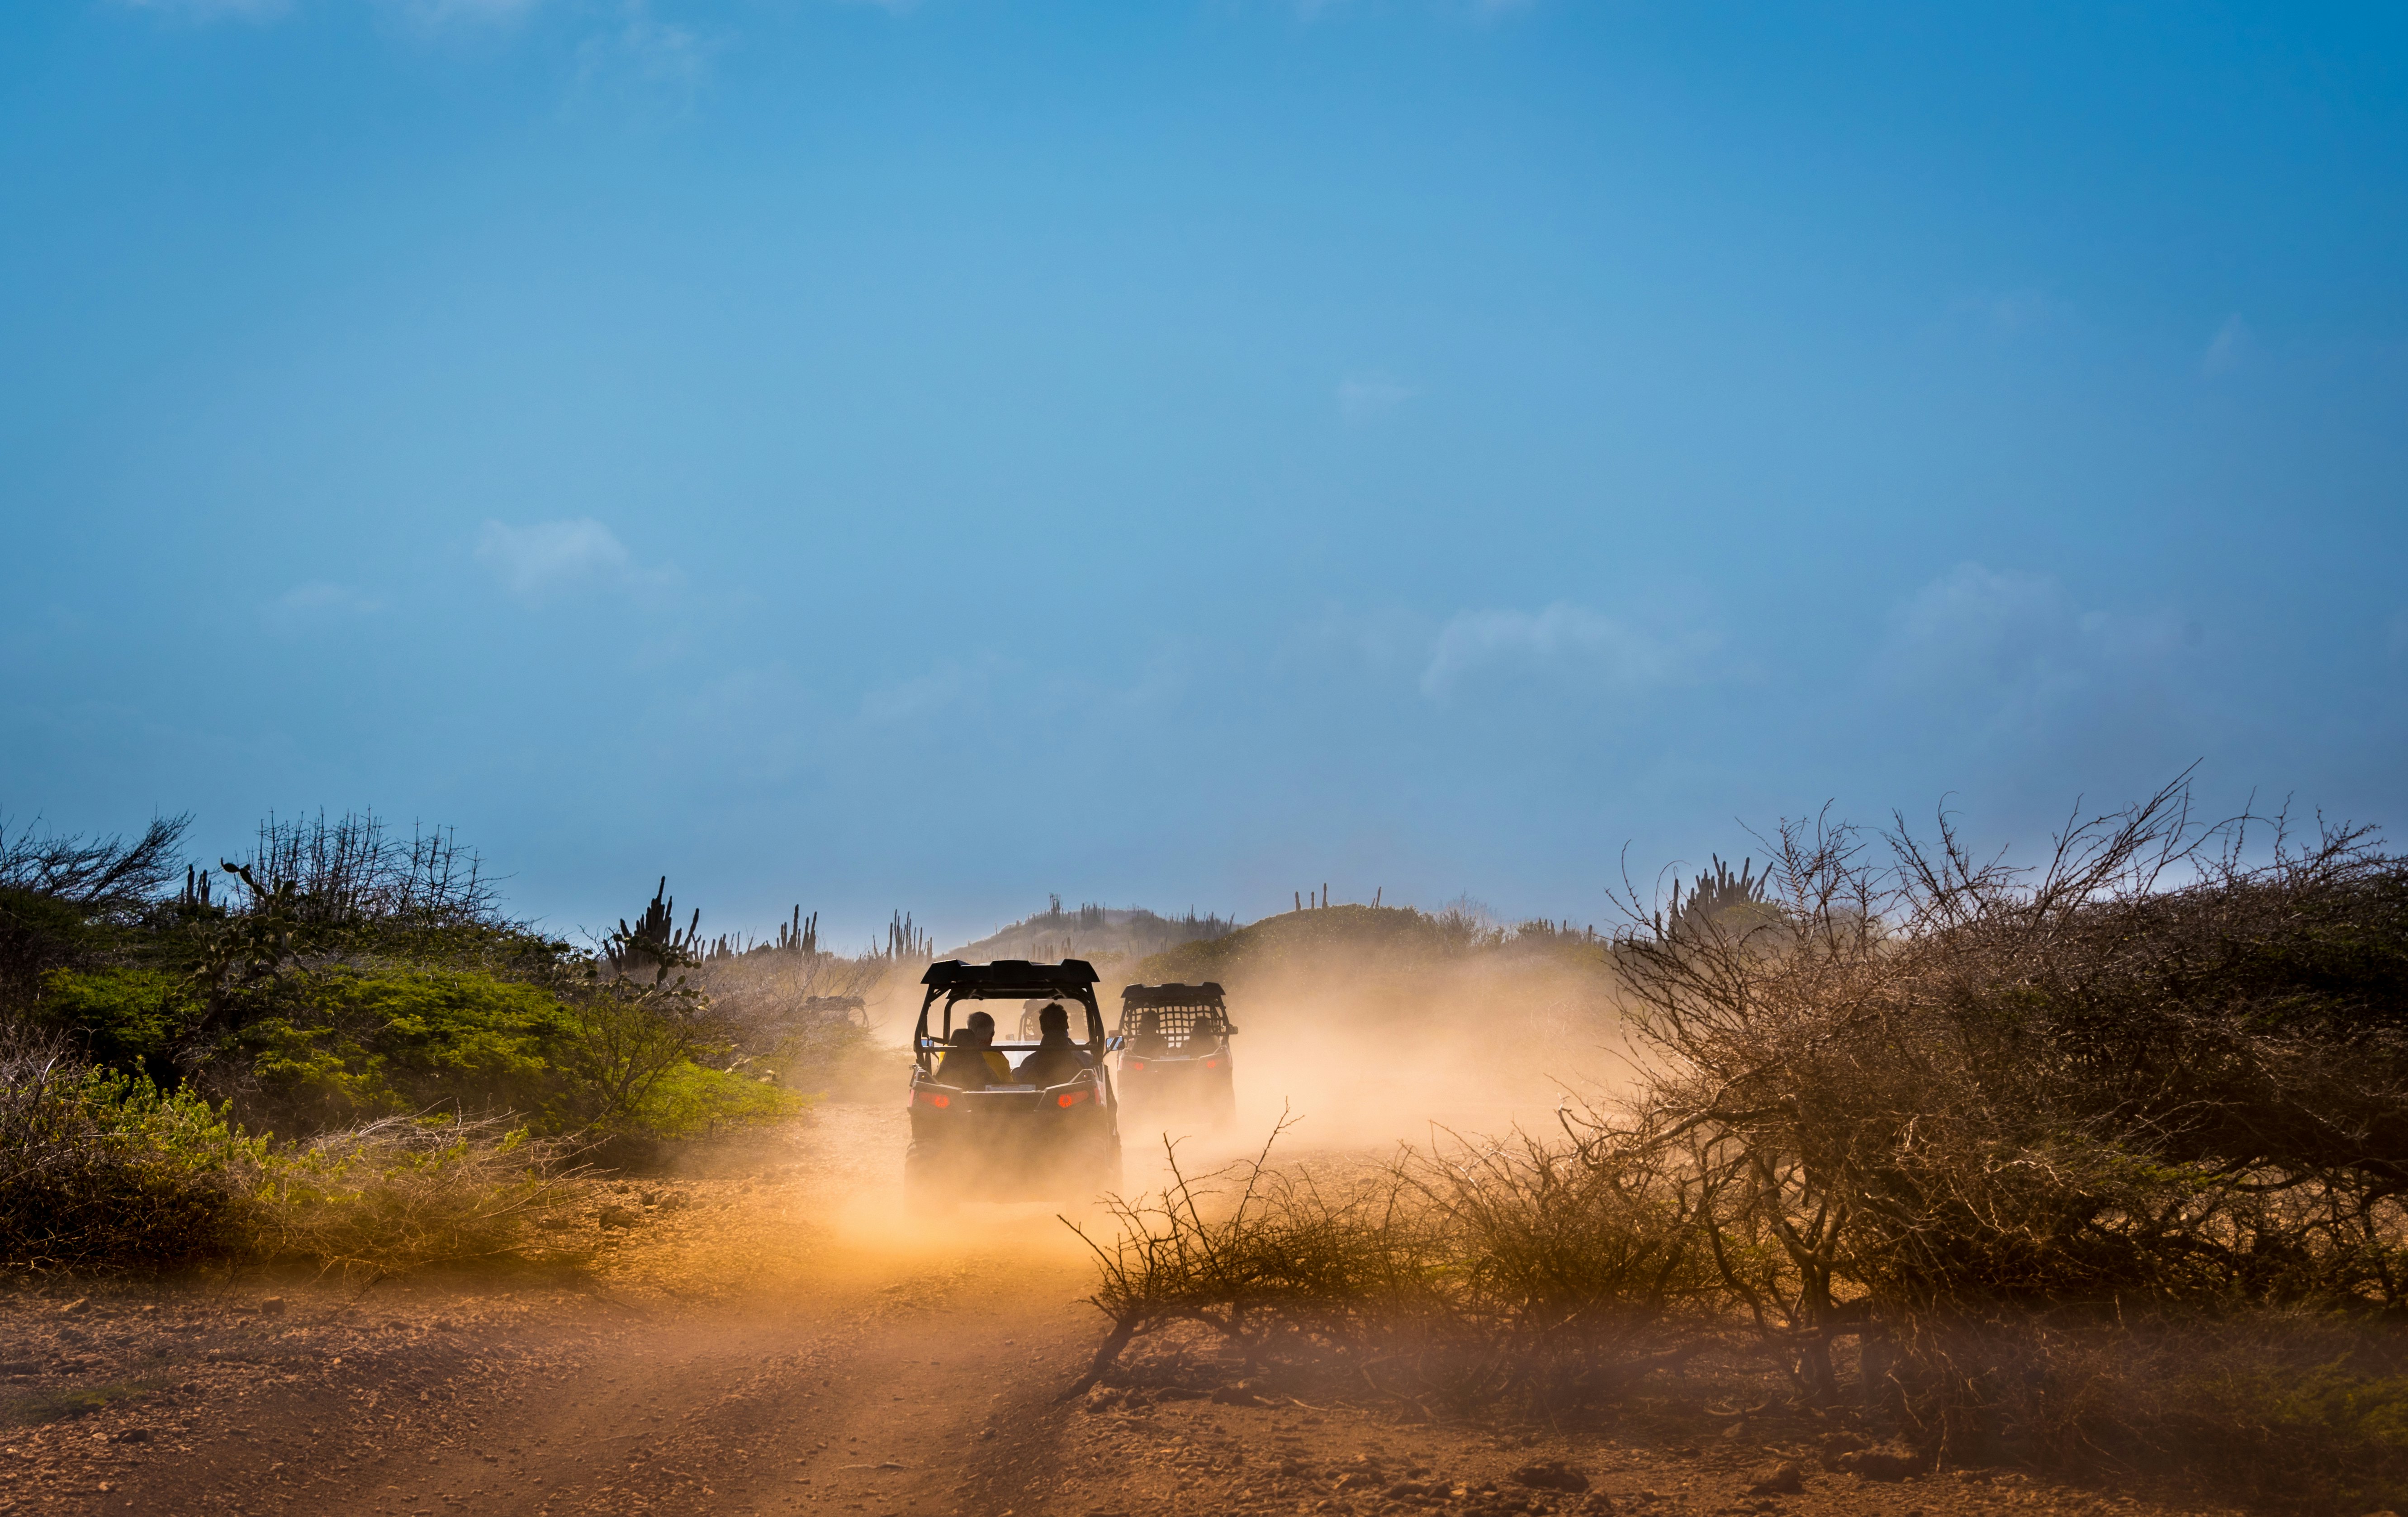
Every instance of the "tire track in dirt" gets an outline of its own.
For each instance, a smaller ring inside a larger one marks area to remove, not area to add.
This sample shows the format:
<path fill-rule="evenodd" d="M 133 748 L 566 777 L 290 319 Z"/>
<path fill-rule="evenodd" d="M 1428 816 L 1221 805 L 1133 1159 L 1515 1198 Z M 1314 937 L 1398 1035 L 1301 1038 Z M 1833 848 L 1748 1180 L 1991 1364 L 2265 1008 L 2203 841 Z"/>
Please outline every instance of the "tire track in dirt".
<path fill-rule="evenodd" d="M 59 1340 L 36 1384 L 108 1380 L 145 1393 L 91 1415 L 19 1427 L 0 1437 L 0 1513 L 323 1513 L 327 1517 L 435 1517 L 437 1513 L 609 1517 L 638 1513 L 995 1513 L 1025 1506 L 1047 1472 L 1028 1443 L 1088 1349 L 1092 1314 L 1074 1303 L 1087 1278 L 1042 1209 L 974 1209 L 941 1232 L 924 1232 L 893 1209 L 900 1120 L 883 1109 L 839 1109 L 809 1133 L 811 1164 L 785 1192 L 754 1176 L 667 1192 L 652 1229 L 604 1260 L 601 1292 L 562 1293 L 558 1282 L 429 1281 L 357 1295 L 324 1287 L 136 1288 L 77 1308 L 34 1292 L 7 1303 L 0 1328 L 21 1321 Z"/>

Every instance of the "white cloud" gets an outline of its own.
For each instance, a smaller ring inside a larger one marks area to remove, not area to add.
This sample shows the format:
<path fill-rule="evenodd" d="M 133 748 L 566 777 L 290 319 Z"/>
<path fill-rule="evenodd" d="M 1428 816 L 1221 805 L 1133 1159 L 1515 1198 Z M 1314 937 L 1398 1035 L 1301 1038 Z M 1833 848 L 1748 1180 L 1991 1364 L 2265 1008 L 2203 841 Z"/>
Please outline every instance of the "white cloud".
<path fill-rule="evenodd" d="M 684 111 L 709 82 L 714 56 L 725 46 L 725 38 L 708 36 L 684 25 L 654 20 L 647 0 L 626 0 L 619 26 L 586 39 L 578 49 L 578 83 L 580 93 L 614 99 L 623 107 L 655 113 L 665 107 L 673 114 Z"/>
<path fill-rule="evenodd" d="M 638 568 L 623 542 L 604 524 L 588 517 L 534 523 L 521 528 L 492 520 L 482 525 L 475 551 L 476 561 L 494 575 L 512 594 L 533 604 L 572 591 L 594 589 L 631 590 L 669 587 L 678 578 L 673 567 Z"/>
<path fill-rule="evenodd" d="M 1385 374 L 1375 371 L 1344 378 L 1336 388 L 1336 400 L 1341 415 L 1350 422 L 1368 422 L 1395 409 L 1415 395 L 1415 391 Z"/>
<path fill-rule="evenodd" d="M 342 620 L 373 615 L 385 609 L 386 600 L 346 585 L 322 580 L 307 582 L 291 588 L 262 608 L 268 623 L 281 630 L 293 631 Z"/>
<path fill-rule="evenodd" d="M 1933 716 L 1947 712 L 1996 732 L 2034 731 L 2065 718 L 2111 726 L 2131 718 L 2158 692 L 2169 666 L 2205 638 L 2202 629 L 2173 612 L 2085 609 L 2056 578 L 1966 564 L 1921 588 L 1892 613 L 1889 641 L 1878 664 L 1885 681 Z"/>
<path fill-rule="evenodd" d="M 2228 374 L 2243 366 L 2255 348 L 2251 331 L 2241 316 L 2236 313 L 2227 319 L 2207 346 L 2201 360 L 2201 373 L 2211 377 Z"/>
<path fill-rule="evenodd" d="M 1551 669 L 1599 679 L 1611 687 L 1631 690 L 1675 682 L 1692 676 L 1712 644 L 1702 637 L 1665 638 L 1580 607 L 1557 602 L 1535 613 L 1510 609 L 1466 611 L 1454 616 L 1439 632 L 1420 682 L 1425 695 L 1440 700 L 1484 671 L 1501 668 Z"/>

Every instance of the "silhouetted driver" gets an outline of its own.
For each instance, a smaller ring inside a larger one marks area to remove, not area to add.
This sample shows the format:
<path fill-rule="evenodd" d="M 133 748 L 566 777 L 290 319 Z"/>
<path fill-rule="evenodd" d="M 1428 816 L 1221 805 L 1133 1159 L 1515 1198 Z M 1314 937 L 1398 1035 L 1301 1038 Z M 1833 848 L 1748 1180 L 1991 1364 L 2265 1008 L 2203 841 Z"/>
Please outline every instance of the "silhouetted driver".
<path fill-rule="evenodd" d="M 1040 1037 L 1039 1046 L 1021 1062 L 1016 1075 L 1020 1082 L 1042 1088 L 1069 1081 L 1088 1067 L 1085 1061 L 1068 1035 L 1068 1012 L 1060 1003 L 1044 1006 L 1039 1019 Z"/>

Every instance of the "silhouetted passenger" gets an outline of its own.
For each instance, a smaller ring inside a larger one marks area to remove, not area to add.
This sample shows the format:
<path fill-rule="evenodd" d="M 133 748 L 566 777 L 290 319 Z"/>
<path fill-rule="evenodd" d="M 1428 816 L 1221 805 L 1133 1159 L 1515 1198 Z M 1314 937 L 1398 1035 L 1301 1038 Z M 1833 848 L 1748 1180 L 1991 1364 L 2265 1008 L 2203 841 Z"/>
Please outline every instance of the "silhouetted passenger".
<path fill-rule="evenodd" d="M 987 1050 L 974 1028 L 967 1025 L 953 1031 L 949 1039 L 951 1046 L 937 1066 L 934 1076 L 938 1082 L 965 1090 L 982 1090 L 995 1081 L 986 1056 Z"/>
<path fill-rule="evenodd" d="M 1159 1009 L 1150 1008 L 1141 1011 L 1137 1026 L 1125 1045 L 1126 1052 L 1141 1057 L 1168 1055 L 1172 1051 L 1163 1028 Z"/>
<path fill-rule="evenodd" d="M 1009 1056 L 992 1047 L 996 1030 L 994 1016 L 983 1010 L 975 1010 L 968 1018 L 965 1025 L 978 1036 L 984 1062 L 989 1071 L 991 1081 L 996 1083 L 1012 1083 L 1012 1073 Z"/>
<path fill-rule="evenodd" d="M 1016 1075 L 1020 1082 L 1043 1087 L 1068 1082 L 1085 1070 L 1087 1064 L 1068 1034 L 1068 1010 L 1058 1003 L 1044 1006 L 1039 1016 L 1039 1045 L 1021 1062 Z"/>
<path fill-rule="evenodd" d="M 994 1017 L 983 1011 L 975 1011 L 951 1036 L 952 1046 L 935 1070 L 938 1081 L 967 1090 L 983 1089 L 991 1084 L 1012 1083 L 1012 1073 L 1008 1057 L 992 1048 L 995 1032 Z"/>

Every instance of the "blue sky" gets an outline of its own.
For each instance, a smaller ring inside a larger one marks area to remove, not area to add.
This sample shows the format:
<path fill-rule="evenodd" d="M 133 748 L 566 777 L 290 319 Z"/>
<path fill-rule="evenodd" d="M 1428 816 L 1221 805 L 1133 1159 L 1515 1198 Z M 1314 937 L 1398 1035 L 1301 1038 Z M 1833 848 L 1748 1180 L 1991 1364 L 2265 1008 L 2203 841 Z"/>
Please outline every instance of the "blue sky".
<path fill-rule="evenodd" d="M 711 926 L 763 928 L 798 900 L 853 939 L 901 906 L 956 941 L 1062 895 L 1260 915 L 1303 886 L 1600 922 L 1626 848 L 1642 876 L 1826 803 L 1868 821 L 1951 802 L 1984 840 L 2030 845 L 2076 800 L 2123 801 L 2196 762 L 2210 803 L 2274 796 L 2380 824 L 2408 821 L 2408 22 L 2396 7 L 1683 6 L 1425 0 L 1061 4 L 959 0 L 72 0 L 0 18 L 1 802 L 15 820 L 105 830 L 190 809 L 202 848 L 232 848 L 263 812 L 359 807 L 454 825 L 509 876 L 514 902 L 565 930 L 632 912 L 661 872 Z"/>

